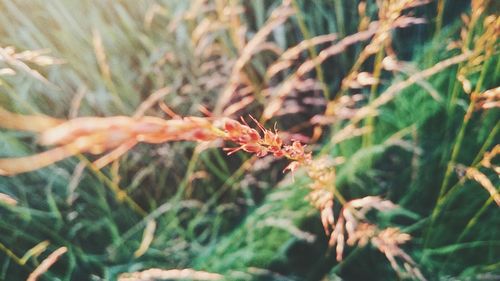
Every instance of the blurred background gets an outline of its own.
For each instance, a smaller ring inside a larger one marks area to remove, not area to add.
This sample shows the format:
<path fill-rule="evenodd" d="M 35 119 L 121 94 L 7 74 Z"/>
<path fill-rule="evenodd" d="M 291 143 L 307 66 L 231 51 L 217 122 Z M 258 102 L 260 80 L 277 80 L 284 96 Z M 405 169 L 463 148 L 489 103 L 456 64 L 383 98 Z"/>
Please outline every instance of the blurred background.
<path fill-rule="evenodd" d="M 276 125 L 285 140 L 300 139 L 314 155 L 324 155 L 339 160 L 333 184 L 346 200 L 377 194 L 399 205 L 397 210 L 372 216 L 377 225 L 398 227 L 413 237 L 403 247 L 427 280 L 495 280 L 500 277 L 500 218 L 494 198 L 499 186 L 498 161 L 493 158 L 498 152 L 498 87 L 500 83 L 498 1 L 439 0 L 435 1 L 403 0 L 354 1 L 336 0 L 241 0 L 122 0 L 118 1 L 36 0 L 0 0 L 0 106 L 10 111 L 28 115 L 42 114 L 64 119 L 91 116 L 133 115 L 141 104 L 153 95 L 180 116 L 256 117 L 267 129 Z M 208 146 L 192 142 L 171 142 L 156 145 L 140 144 L 110 166 L 98 171 L 88 167 L 95 156 L 81 155 L 29 173 L 0 179 L 0 280 L 25 280 L 50 254 L 64 246 L 68 249 L 38 280 L 117 280 L 121 274 L 152 269 L 188 269 L 207 274 L 200 279 L 253 280 L 395 280 L 419 278 L 398 274 L 376 246 L 346 247 L 343 262 L 338 262 L 324 232 L 319 211 L 309 201 L 311 178 L 303 171 L 283 173 L 288 161 L 268 156 L 261 158 L 242 152 L 227 156 L 219 144 Z M 390 87 L 448 58 L 470 52 L 467 58 L 399 91 L 380 107 L 376 115 L 361 118 L 366 130 L 344 130 L 352 118 Z M 33 133 L 0 129 L 0 158 L 19 157 L 44 151 Z M 471 96 L 483 93 L 492 88 L 493 106 L 486 109 Z M 146 111 L 146 115 L 170 118 L 157 104 Z M 177 278 L 132 277 L 120 280 L 169 280 Z M 490 166 L 478 163 L 491 150 Z M 469 166 L 484 176 L 471 175 Z M 337 216 L 341 204 L 335 203 L 334 212 Z"/>

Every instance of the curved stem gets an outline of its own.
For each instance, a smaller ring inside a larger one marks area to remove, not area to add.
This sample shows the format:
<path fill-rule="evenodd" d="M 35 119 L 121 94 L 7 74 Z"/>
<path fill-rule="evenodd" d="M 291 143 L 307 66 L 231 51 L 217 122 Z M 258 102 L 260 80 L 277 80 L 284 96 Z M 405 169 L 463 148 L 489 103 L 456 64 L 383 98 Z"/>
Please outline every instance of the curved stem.
<path fill-rule="evenodd" d="M 442 27 L 443 22 L 443 18 L 445 3 L 447 1 L 443 0 L 438 0 L 437 7 L 437 13 L 436 20 L 435 33 L 437 36 L 440 32 Z"/>

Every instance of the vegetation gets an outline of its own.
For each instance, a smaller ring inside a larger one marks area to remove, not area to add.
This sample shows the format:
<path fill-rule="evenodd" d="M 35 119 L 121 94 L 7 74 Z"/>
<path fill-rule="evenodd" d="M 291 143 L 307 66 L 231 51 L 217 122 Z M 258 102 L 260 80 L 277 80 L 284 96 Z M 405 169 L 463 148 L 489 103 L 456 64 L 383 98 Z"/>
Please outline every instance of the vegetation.
<path fill-rule="evenodd" d="M 188 1 L 88 1 L 0 0 L 0 269 L 0 280 L 461 280 L 494 279 L 500 277 L 499 155 L 500 79 L 498 3 L 486 0 L 435 0 L 319 1 L 297 0 L 269 1 L 196 0 Z"/>

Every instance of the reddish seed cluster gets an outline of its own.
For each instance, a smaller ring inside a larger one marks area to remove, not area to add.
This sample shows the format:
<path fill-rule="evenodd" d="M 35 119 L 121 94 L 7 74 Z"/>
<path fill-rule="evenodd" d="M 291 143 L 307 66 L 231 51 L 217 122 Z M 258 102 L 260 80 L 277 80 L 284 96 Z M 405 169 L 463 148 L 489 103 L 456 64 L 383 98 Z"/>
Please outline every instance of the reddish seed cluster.
<path fill-rule="evenodd" d="M 268 154 L 272 154 L 276 157 L 285 157 L 293 161 L 285 169 L 293 172 L 298 166 L 308 164 L 311 160 L 311 153 L 306 153 L 303 146 L 299 141 L 295 141 L 290 145 L 283 145 L 283 141 L 279 136 L 276 128 L 272 131 L 264 128 L 258 121 L 251 117 L 263 133 L 263 138 L 259 133 L 259 132 L 248 125 L 242 117 L 242 123 L 232 120 L 227 120 L 224 125 L 224 128 L 227 134 L 226 139 L 240 145 L 235 148 L 225 148 L 229 155 L 241 150 L 255 154 L 260 157 L 266 156 Z"/>
<path fill-rule="evenodd" d="M 257 154 L 260 158 L 268 154 L 267 148 L 261 145 L 261 137 L 259 133 L 255 130 L 234 120 L 227 120 L 224 125 L 224 129 L 228 135 L 227 135 L 226 139 L 231 141 L 239 145 L 239 147 L 233 148 L 225 148 L 228 154 L 232 154 L 240 150 L 244 150 L 244 151 Z"/>
<path fill-rule="evenodd" d="M 210 141 L 218 139 L 223 139 L 237 144 L 237 148 L 225 148 L 231 154 L 241 150 L 255 154 L 260 157 L 271 154 L 277 157 L 285 157 L 293 161 L 285 170 L 293 171 L 300 165 L 308 165 L 311 159 L 311 154 L 305 152 L 301 143 L 297 141 L 290 145 L 284 145 L 276 130 L 267 130 L 252 117 L 263 134 L 252 128 L 242 118 L 242 123 L 231 119 L 215 120 L 210 118 L 194 117 L 176 118 L 169 120 L 147 116 L 137 118 L 125 116 L 101 117 L 83 117 L 65 121 L 57 119 L 17 115 L 0 109 L 0 127 L 22 129 L 41 133 L 40 144 L 56 147 L 35 155 L 16 158 L 0 159 L 0 175 L 12 175 L 39 169 L 77 154 L 89 152 L 95 154 L 108 153 L 94 162 L 95 168 L 101 168 L 115 160 L 139 143 L 162 143 L 170 141 Z M 33 128 L 32 123 L 45 124 L 44 128 Z M 219 128 L 220 121 L 224 121 L 223 131 Z"/>

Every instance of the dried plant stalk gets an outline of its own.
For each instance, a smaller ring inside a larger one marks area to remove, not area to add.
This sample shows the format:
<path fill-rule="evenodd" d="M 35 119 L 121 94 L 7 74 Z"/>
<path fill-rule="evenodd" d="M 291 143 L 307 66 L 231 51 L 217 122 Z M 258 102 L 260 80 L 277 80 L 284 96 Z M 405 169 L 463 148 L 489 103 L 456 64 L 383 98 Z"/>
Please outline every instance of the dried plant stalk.
<path fill-rule="evenodd" d="M 17 205 L 17 200 L 6 194 L 2 193 L 0 193 L 0 202 L 4 204 L 13 206 Z"/>
<path fill-rule="evenodd" d="M 399 228 L 395 227 L 391 227 L 384 229 L 380 229 L 366 218 L 367 213 L 372 210 L 376 210 L 382 212 L 391 210 L 398 207 L 389 200 L 384 200 L 377 196 L 368 196 L 362 198 L 354 199 L 345 203 L 340 213 L 336 223 L 330 225 L 333 229 L 329 239 L 329 247 L 335 247 L 337 261 L 341 261 L 343 257 L 343 253 L 346 243 L 350 246 L 357 245 L 361 247 L 365 246 L 369 242 L 386 256 L 390 263 L 392 268 L 401 276 L 409 276 L 421 280 L 426 280 L 411 257 L 400 247 L 405 243 L 411 239 L 410 235 L 401 232 Z M 403 263 L 403 269 L 399 264 Z"/>
<path fill-rule="evenodd" d="M 31 273 L 27 279 L 27 281 L 35 281 L 49 269 L 60 257 L 68 251 L 69 250 L 65 247 L 61 247 L 52 253 L 45 259 L 44 259 L 38 267 Z"/>
<path fill-rule="evenodd" d="M 30 115 L 32 116 L 16 114 L 8 111 L 1 107 L 0 108 L 0 127 L 8 129 L 17 130 L 22 130 L 34 132 L 41 132 L 54 127 L 64 122 L 63 120 L 41 115 Z"/>
<path fill-rule="evenodd" d="M 497 189 L 486 175 L 478 170 L 478 169 L 471 167 L 466 169 L 466 176 L 471 179 L 474 180 L 480 184 L 490 195 L 499 207 L 500 207 L 500 194 L 497 190 Z"/>
<path fill-rule="evenodd" d="M 246 44 L 234 65 L 228 84 L 218 101 L 215 111 L 216 114 L 221 113 L 224 107 L 227 105 L 236 89 L 238 81 L 240 80 L 241 72 L 244 67 L 259 48 L 260 45 L 264 43 L 268 35 L 278 26 L 284 23 L 288 18 L 294 14 L 294 10 L 290 6 L 289 1 L 285 1 L 279 8 L 275 9 L 269 19 L 263 27 L 259 29 L 256 35 Z"/>
<path fill-rule="evenodd" d="M 219 274 L 202 271 L 196 271 L 192 269 L 175 269 L 167 270 L 155 268 L 150 269 L 138 272 L 127 273 L 123 274 L 118 277 L 118 281 L 150 281 L 171 279 L 180 280 L 178 279 L 199 280 L 222 280 L 223 276 Z"/>
<path fill-rule="evenodd" d="M 139 247 L 134 253 L 134 257 L 139 257 L 145 254 L 147 250 L 152 242 L 154 238 L 154 233 L 156 229 L 156 224 L 155 220 L 149 220 L 147 223 L 143 233 L 143 238 Z"/>
<path fill-rule="evenodd" d="M 160 118 L 148 116 L 137 118 L 122 116 L 113 117 L 82 117 L 63 122 L 59 120 L 53 124 L 45 125 L 44 130 L 40 130 L 39 143 L 46 146 L 57 146 L 52 149 L 35 155 L 17 158 L 0 159 L 0 175 L 13 175 L 39 169 L 69 157 L 82 153 L 101 154 L 107 152 L 104 156 L 94 162 L 95 168 L 101 168 L 118 158 L 139 142 L 152 143 L 161 143 L 171 141 L 211 141 L 217 139 L 222 139 L 238 144 L 237 148 L 227 148 L 230 154 L 240 150 L 255 154 L 261 157 L 270 153 L 277 157 L 285 157 L 293 161 L 286 169 L 293 171 L 300 165 L 307 164 L 311 158 L 311 154 L 305 152 L 304 147 L 300 142 L 296 141 L 289 145 L 285 145 L 276 130 L 273 132 L 262 127 L 256 120 L 252 118 L 263 133 L 262 137 L 257 130 L 253 129 L 242 119 L 243 124 L 237 121 L 225 118 L 219 119 L 195 117 L 187 117 L 180 119 L 165 120 Z M 30 120 L 39 121 L 39 116 L 20 116 L 8 113 L 23 121 L 22 125 L 14 127 L 18 129 L 32 130 L 31 126 L 25 126 Z M 0 121 L 0 127 L 13 127 Z"/>

